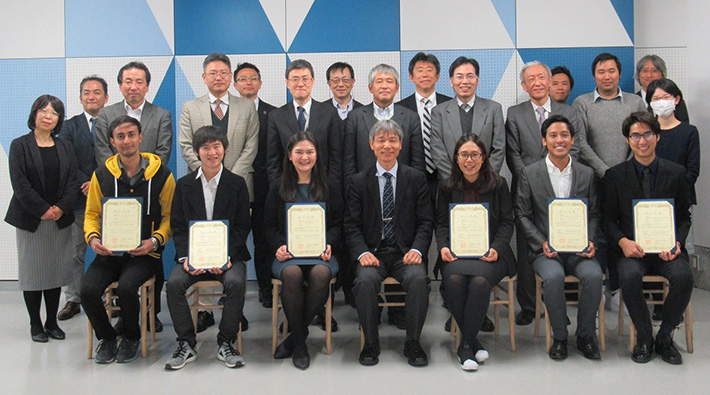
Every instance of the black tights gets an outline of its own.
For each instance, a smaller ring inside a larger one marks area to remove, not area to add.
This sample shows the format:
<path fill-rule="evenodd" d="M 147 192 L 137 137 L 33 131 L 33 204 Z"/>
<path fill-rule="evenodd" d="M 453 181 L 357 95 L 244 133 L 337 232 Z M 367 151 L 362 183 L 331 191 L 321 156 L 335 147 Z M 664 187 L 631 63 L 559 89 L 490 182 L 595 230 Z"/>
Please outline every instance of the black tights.
<path fill-rule="evenodd" d="M 474 346 L 477 336 L 487 312 L 489 305 L 492 286 L 486 279 L 480 276 L 472 276 L 453 274 L 444 279 L 445 289 L 444 294 L 450 311 L 461 329 L 462 342 Z"/>
<path fill-rule="evenodd" d="M 308 326 L 318 312 L 326 302 L 329 294 L 329 285 L 331 278 L 331 270 L 327 265 L 298 266 L 297 264 L 284 267 L 281 273 L 283 285 L 281 298 L 284 310 L 291 332 L 291 337 L 294 345 L 304 345 L 308 332 Z"/>
<path fill-rule="evenodd" d="M 41 291 L 23 291 L 24 300 L 30 317 L 30 324 L 33 335 L 36 331 L 43 332 L 43 327 L 40 314 L 41 303 L 43 293 L 45 302 L 46 316 L 45 326 L 49 328 L 58 327 L 56 317 L 58 310 L 61 292 L 61 288 L 55 288 Z"/>

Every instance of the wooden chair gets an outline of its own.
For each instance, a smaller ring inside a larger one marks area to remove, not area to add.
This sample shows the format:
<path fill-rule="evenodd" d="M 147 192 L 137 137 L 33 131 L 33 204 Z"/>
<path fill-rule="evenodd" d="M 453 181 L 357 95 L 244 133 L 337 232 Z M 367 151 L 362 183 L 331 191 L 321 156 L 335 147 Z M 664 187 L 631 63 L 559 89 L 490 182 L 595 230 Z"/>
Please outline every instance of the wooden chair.
<path fill-rule="evenodd" d="M 282 307 L 279 296 L 280 294 L 280 287 L 283 281 L 272 278 L 272 334 L 272 354 L 275 352 L 278 340 L 279 312 Z M 332 308 L 332 286 L 336 283 L 336 278 L 332 278 L 329 284 L 329 295 L 325 305 L 326 346 L 326 354 L 331 356 L 332 350 L 332 330 L 331 326 Z M 288 322 L 284 313 L 282 340 L 286 338 L 288 333 Z"/>
<path fill-rule="evenodd" d="M 406 292 L 402 290 L 403 291 L 383 291 L 378 293 L 378 295 L 382 301 L 378 303 L 378 307 L 405 307 L 405 302 L 387 302 L 385 296 L 402 295 L 406 296 Z M 386 277 L 382 282 L 383 285 L 398 285 L 400 284 L 395 278 L 391 277 Z M 365 343 L 365 339 L 364 332 L 360 325 L 360 351 L 364 348 Z"/>
<path fill-rule="evenodd" d="M 536 299 L 535 322 L 534 336 L 538 337 L 542 309 L 544 308 L 545 322 L 546 352 L 549 352 L 551 345 L 551 327 L 548 312 L 543 300 L 543 281 L 541 277 L 535 274 L 536 284 Z M 600 348 L 602 352 L 606 351 L 605 324 L 604 297 L 602 296 L 598 310 L 598 339 L 600 343 Z M 581 281 L 576 276 L 565 276 L 564 283 L 576 284 L 578 289 L 564 289 L 565 294 L 578 294 L 577 301 L 566 301 L 566 305 L 578 305 L 582 289 Z"/>
<path fill-rule="evenodd" d="M 656 301 L 651 298 L 647 299 L 647 304 L 652 305 L 663 305 L 666 297 L 669 291 L 669 282 L 665 277 L 656 275 L 648 275 L 643 277 L 643 283 L 662 283 L 662 289 L 644 289 L 644 293 L 653 294 L 663 294 L 662 300 Z M 680 324 L 685 326 L 687 353 L 694 353 L 693 338 L 693 327 L 691 302 L 689 302 L 685 310 L 684 317 L 684 322 Z M 623 337 L 624 317 L 624 312 L 625 306 L 622 295 L 620 297 L 618 335 Z M 630 320 L 629 324 L 630 328 L 630 349 L 632 352 L 636 342 L 636 331 L 633 322 Z"/>
<path fill-rule="evenodd" d="M 492 298 L 490 304 L 494 306 L 494 332 L 495 336 L 499 336 L 499 325 L 500 321 L 499 316 L 500 306 L 506 306 L 508 311 L 510 342 L 512 352 L 516 351 L 514 307 L 515 295 L 514 288 L 514 284 L 517 279 L 517 275 L 512 277 L 505 276 L 500 282 L 493 287 Z M 455 348 L 458 349 L 461 339 L 460 329 L 455 319 L 452 316 L 451 331 L 451 336 L 455 337 Z M 501 298 L 500 291 L 504 294 L 506 298 Z"/>
<path fill-rule="evenodd" d="M 148 321 L 150 324 L 150 336 L 152 341 L 155 341 L 155 312 L 153 295 L 153 291 L 155 284 L 155 275 L 141 285 L 138 291 L 140 296 L 140 315 L 141 337 L 141 351 L 142 357 L 146 357 L 147 353 L 147 343 Z M 114 290 L 118 287 L 118 281 L 112 283 L 106 288 L 105 293 L 104 307 L 110 321 L 112 312 L 116 311 L 120 311 L 120 307 L 112 302 L 119 298 L 114 294 Z M 92 326 L 87 316 L 87 326 L 88 340 L 87 359 L 93 358 L 93 341 L 94 335 Z"/>
<path fill-rule="evenodd" d="M 217 298 L 225 297 L 226 293 L 214 293 L 214 288 L 223 286 L 221 282 L 216 280 L 205 280 L 194 283 L 186 293 L 186 297 L 189 300 L 192 296 L 192 302 L 190 303 L 190 307 L 195 331 L 197 331 L 197 324 L 198 312 L 201 310 L 223 309 L 223 305 L 218 304 L 199 305 L 200 297 L 211 297 L 213 302 Z M 236 349 L 241 355 L 242 351 L 242 338 L 241 321 L 238 325 L 238 331 Z M 205 293 L 201 292 L 202 288 L 210 292 Z"/>

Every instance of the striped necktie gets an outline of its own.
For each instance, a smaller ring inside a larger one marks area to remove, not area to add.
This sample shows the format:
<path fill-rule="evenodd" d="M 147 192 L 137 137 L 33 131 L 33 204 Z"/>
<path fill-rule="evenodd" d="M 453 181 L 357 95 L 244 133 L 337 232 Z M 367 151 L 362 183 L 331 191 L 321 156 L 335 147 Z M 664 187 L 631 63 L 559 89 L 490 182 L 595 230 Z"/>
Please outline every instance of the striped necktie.
<path fill-rule="evenodd" d="M 422 132 L 425 160 L 426 169 L 428 173 L 432 173 L 435 171 L 436 167 L 433 161 L 431 153 L 431 115 L 429 110 L 429 106 L 430 100 L 426 98 L 422 98 L 423 108 L 423 127 Z"/>

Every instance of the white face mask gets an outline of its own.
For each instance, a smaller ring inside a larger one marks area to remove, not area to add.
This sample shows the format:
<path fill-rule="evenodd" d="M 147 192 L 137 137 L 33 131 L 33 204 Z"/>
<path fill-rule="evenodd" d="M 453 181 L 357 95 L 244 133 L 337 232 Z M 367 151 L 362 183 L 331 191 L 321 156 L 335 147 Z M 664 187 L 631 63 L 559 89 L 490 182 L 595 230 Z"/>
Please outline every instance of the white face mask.
<path fill-rule="evenodd" d="M 662 118 L 667 118 L 672 114 L 676 107 L 674 99 L 660 99 L 662 100 L 652 101 L 651 103 L 651 107 L 655 115 L 656 115 Z"/>

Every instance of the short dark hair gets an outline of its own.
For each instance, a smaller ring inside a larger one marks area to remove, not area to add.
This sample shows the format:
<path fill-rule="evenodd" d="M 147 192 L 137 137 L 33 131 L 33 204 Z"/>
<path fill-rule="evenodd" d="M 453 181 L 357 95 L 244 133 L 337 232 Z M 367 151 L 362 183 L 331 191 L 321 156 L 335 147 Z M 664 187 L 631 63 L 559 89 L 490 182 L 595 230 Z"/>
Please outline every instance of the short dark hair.
<path fill-rule="evenodd" d="M 237 79 L 237 75 L 241 70 L 246 69 L 253 69 L 258 75 L 260 79 L 261 77 L 260 71 L 257 66 L 251 63 L 246 62 L 242 62 L 237 65 L 237 67 L 234 72 L 233 75 L 234 83 Z"/>
<path fill-rule="evenodd" d="M 551 71 L 551 76 L 553 76 L 557 74 L 564 74 L 568 77 L 570 85 L 570 89 L 573 89 L 574 85 L 574 80 L 572 76 L 570 71 L 564 66 L 555 66 Z"/>
<path fill-rule="evenodd" d="M 474 67 L 476 75 L 480 77 L 479 70 L 480 67 L 479 64 L 475 59 L 471 58 L 467 58 L 464 56 L 460 56 L 450 65 L 449 70 L 449 77 L 453 79 L 454 70 L 460 66 L 466 64 L 470 64 Z"/>
<path fill-rule="evenodd" d="M 141 62 L 137 61 L 132 61 L 125 65 L 120 69 L 118 73 L 117 80 L 119 85 L 122 83 L 123 77 L 122 73 L 126 70 L 133 68 L 139 69 L 145 71 L 146 81 L 147 85 L 150 85 L 151 80 L 151 76 L 150 72 L 145 64 Z"/>
<path fill-rule="evenodd" d="M 350 73 L 351 74 L 351 78 L 354 79 L 355 77 L 353 67 L 349 64 L 345 62 L 336 62 L 331 65 L 331 67 L 330 65 L 326 71 L 326 81 L 330 81 L 330 76 L 333 71 L 339 70 L 343 70 L 347 69 Z"/>
<path fill-rule="evenodd" d="M 657 135 L 660 134 L 661 130 L 660 125 L 654 115 L 646 111 L 642 111 L 638 112 L 631 113 L 623 122 L 622 127 L 622 133 L 625 138 L 629 138 L 630 132 L 630 128 L 635 124 L 640 123 L 648 125 L 653 133 Z"/>
<path fill-rule="evenodd" d="M 110 140 L 113 138 L 114 132 L 121 124 L 129 123 L 137 127 L 139 134 L 143 133 L 142 132 L 142 128 L 140 122 L 136 119 L 132 117 L 127 115 L 123 115 L 113 120 L 110 124 L 108 130 Z"/>
<path fill-rule="evenodd" d="M 414 69 L 417 62 L 423 62 L 430 63 L 434 65 L 436 70 L 436 75 L 439 75 L 441 67 L 438 58 L 433 54 L 426 54 L 423 52 L 418 52 L 410 61 L 408 66 L 409 74 L 412 75 Z"/>
<path fill-rule="evenodd" d="M 285 73 L 285 78 L 288 79 L 289 74 L 292 70 L 299 69 L 308 69 L 310 72 L 312 78 L 314 78 L 314 72 L 311 63 L 303 59 L 296 59 L 291 62 L 288 66 Z"/>
<path fill-rule="evenodd" d="M 108 94 L 108 85 L 106 81 L 102 78 L 96 75 L 91 75 L 86 77 L 85 77 L 81 80 L 80 85 L 80 94 L 82 93 L 83 89 L 83 87 L 86 82 L 93 81 L 99 82 L 102 86 L 104 90 L 104 95 Z"/>
<path fill-rule="evenodd" d="M 48 105 L 51 105 L 54 110 L 58 115 L 58 120 L 56 125 L 51 134 L 55 135 L 60 132 L 65 116 L 65 111 L 63 103 L 59 98 L 51 95 L 46 94 L 37 98 L 32 105 L 27 124 L 29 129 L 34 130 L 36 127 L 36 123 L 37 113 Z"/>
<path fill-rule="evenodd" d="M 572 137 L 576 136 L 575 135 L 575 131 L 573 126 L 571 122 L 565 117 L 561 115 L 557 114 L 553 114 L 548 117 L 543 123 L 541 127 L 541 134 L 543 138 L 546 138 L 546 134 L 549 127 L 554 123 L 558 123 L 558 122 L 566 124 L 569 130 Z"/>
<path fill-rule="evenodd" d="M 681 91 L 677 85 L 670 79 L 666 78 L 663 78 L 653 81 L 647 86 L 646 101 L 649 106 L 656 89 L 661 89 L 675 97 L 680 97 L 681 101 L 683 96 Z"/>
<path fill-rule="evenodd" d="M 222 145 L 226 151 L 228 147 L 228 140 L 226 134 L 220 127 L 212 125 L 206 125 L 199 128 L 194 132 L 192 146 L 195 152 L 197 153 L 202 145 L 209 143 L 218 141 L 222 143 Z"/>
<path fill-rule="evenodd" d="M 622 66 L 620 61 L 617 56 L 610 53 L 601 53 L 594 58 L 592 65 L 592 75 L 595 75 L 596 67 L 599 63 L 610 60 L 614 61 L 617 67 L 619 74 L 621 74 L 622 70 Z"/>
<path fill-rule="evenodd" d="M 231 71 L 231 62 L 229 58 L 225 54 L 221 53 L 212 53 L 205 58 L 203 62 L 203 71 L 206 70 L 207 65 L 212 62 L 219 61 L 225 63 Z"/>

